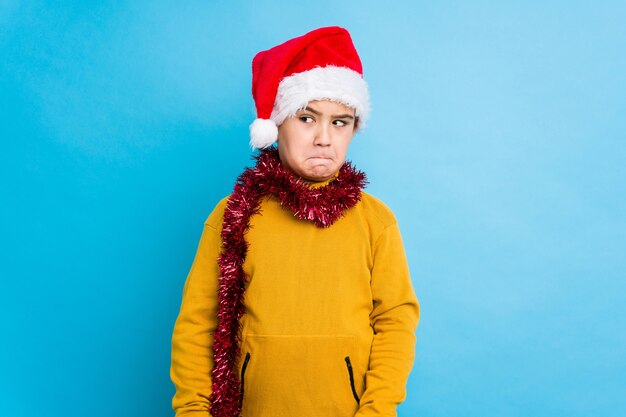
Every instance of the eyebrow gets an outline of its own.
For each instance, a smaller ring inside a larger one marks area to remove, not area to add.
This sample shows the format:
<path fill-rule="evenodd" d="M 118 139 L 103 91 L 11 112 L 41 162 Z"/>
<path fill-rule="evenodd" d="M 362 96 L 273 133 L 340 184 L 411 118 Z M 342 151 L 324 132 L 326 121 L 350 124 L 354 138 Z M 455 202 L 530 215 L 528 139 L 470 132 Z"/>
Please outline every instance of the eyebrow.
<path fill-rule="evenodd" d="M 347 114 L 341 114 L 339 115 L 331 115 L 332 118 L 345 118 L 354 119 L 354 116 Z M 317 115 L 320 115 L 321 113 L 308 106 L 304 109 L 306 110 Z"/>

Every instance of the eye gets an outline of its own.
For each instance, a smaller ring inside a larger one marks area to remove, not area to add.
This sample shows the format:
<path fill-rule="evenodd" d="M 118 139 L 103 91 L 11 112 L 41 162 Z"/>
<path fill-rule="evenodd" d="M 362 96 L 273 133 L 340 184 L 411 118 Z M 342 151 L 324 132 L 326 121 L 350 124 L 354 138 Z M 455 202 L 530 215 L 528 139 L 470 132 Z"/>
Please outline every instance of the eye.
<path fill-rule="evenodd" d="M 346 121 L 342 120 L 335 120 L 334 122 L 336 126 L 340 126 L 340 127 L 348 125 L 348 123 Z"/>
<path fill-rule="evenodd" d="M 309 116 L 300 116 L 299 119 L 304 122 L 307 123 L 309 123 L 313 121 L 313 118 Z"/>

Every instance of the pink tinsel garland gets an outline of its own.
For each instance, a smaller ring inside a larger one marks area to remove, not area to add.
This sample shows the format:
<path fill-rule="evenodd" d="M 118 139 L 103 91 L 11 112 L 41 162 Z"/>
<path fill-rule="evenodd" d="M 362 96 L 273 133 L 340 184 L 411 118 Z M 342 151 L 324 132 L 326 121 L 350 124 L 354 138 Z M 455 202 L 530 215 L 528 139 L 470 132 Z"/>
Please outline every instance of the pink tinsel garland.
<path fill-rule="evenodd" d="M 324 186 L 311 189 L 306 182 L 281 165 L 277 147 L 262 149 L 256 158 L 256 167 L 246 169 L 238 178 L 233 191 L 225 207 L 222 231 L 222 251 L 218 258 L 220 273 L 218 293 L 218 324 L 213 340 L 214 364 L 212 372 L 212 392 L 210 398 L 210 410 L 213 417 L 238 417 L 241 411 L 242 395 L 239 378 L 234 365 L 240 353 L 240 320 L 244 313 L 243 296 L 247 278 L 243 268 L 248 246 L 244 238 L 251 216 L 260 212 L 260 198 L 271 192 L 278 197 L 282 205 L 290 209 L 296 218 L 309 221 L 322 228 L 327 228 L 343 215 L 346 210 L 354 206 L 361 199 L 361 189 L 368 183 L 364 172 L 356 170 L 348 160 L 344 162 L 337 177 Z"/>

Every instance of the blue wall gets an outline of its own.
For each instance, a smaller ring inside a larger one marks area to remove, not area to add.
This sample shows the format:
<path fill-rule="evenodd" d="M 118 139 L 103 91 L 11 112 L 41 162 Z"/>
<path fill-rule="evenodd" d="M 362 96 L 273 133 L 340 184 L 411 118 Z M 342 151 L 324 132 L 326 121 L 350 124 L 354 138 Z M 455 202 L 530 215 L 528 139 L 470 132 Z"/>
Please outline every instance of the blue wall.
<path fill-rule="evenodd" d="M 319 26 L 340 25 L 349 29 L 362 58 L 373 101 L 372 118 L 366 130 L 355 138 L 348 157 L 371 178 L 368 191 L 384 200 L 395 211 L 402 230 L 415 287 L 422 306 L 415 365 L 399 416 L 625 416 L 626 334 L 624 330 L 626 282 L 626 4 L 617 1 L 489 2 L 279 2 L 76 2 L 72 5 L 11 0 L 0 2 L 0 225 L 1 229 L 0 414 L 14 416 L 170 416 L 173 387 L 169 379 L 170 340 L 184 281 L 194 256 L 204 220 L 218 200 L 229 192 L 237 175 L 252 162 L 247 129 L 254 116 L 250 87 L 250 63 L 254 53 Z"/>

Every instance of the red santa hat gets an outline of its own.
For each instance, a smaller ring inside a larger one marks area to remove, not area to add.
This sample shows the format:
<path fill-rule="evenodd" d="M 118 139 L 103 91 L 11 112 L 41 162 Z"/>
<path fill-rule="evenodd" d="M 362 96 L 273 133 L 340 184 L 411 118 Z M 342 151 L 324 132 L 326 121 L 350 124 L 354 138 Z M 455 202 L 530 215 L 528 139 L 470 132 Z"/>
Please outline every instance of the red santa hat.
<path fill-rule="evenodd" d="M 335 26 L 316 29 L 272 48 L 258 53 L 254 58 L 252 64 L 252 92 L 258 117 L 250 126 L 250 144 L 252 149 L 268 147 L 277 140 L 278 127 L 288 117 L 293 116 L 299 109 L 304 109 L 309 101 L 326 99 L 338 102 L 355 109 L 359 130 L 364 127 L 370 111 L 368 87 L 363 77 L 362 65 L 349 33 L 346 29 Z"/>

